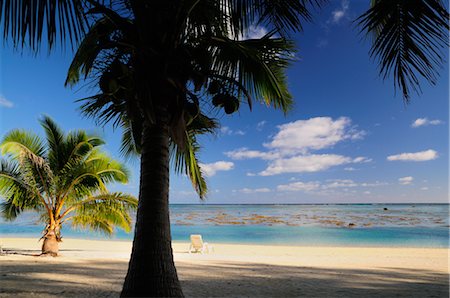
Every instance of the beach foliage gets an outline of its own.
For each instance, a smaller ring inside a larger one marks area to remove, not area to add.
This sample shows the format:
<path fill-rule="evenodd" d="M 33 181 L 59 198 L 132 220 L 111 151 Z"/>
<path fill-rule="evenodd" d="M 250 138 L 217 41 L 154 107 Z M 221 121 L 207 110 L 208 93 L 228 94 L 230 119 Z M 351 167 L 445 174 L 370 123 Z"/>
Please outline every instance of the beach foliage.
<path fill-rule="evenodd" d="M 137 199 L 130 195 L 117 192 L 108 192 L 107 185 L 114 182 L 127 183 L 129 174 L 127 170 L 122 163 L 113 159 L 99 148 L 104 142 L 100 137 L 93 134 L 89 134 L 82 130 L 76 130 L 65 133 L 49 116 L 45 116 L 39 121 L 45 132 L 45 139 L 31 132 L 19 129 L 15 129 L 7 133 L 3 138 L 0 144 L 0 148 L 3 158 L 0 159 L 0 196 L 5 199 L 1 206 L 1 211 L 4 218 L 8 220 L 14 220 L 22 211 L 34 211 L 39 213 L 41 221 L 45 224 L 42 238 L 44 239 L 43 253 L 58 253 L 54 250 L 47 251 L 46 247 L 53 241 L 61 242 L 61 229 L 64 224 L 70 224 L 76 227 L 85 228 L 111 235 L 114 231 L 114 225 L 128 232 L 131 231 L 131 212 L 137 208 Z"/>

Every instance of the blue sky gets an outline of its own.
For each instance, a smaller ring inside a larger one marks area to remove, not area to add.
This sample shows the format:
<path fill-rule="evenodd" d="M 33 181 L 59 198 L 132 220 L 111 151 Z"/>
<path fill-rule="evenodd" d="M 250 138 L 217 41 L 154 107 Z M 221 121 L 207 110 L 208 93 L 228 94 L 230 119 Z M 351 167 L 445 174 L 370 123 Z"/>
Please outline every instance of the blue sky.
<path fill-rule="evenodd" d="M 395 94 L 391 79 L 384 81 L 378 77 L 376 64 L 368 57 L 369 42 L 362 37 L 352 22 L 365 8 L 369 1 L 342 2 L 333 0 L 327 7 L 315 13 L 314 23 L 305 25 L 304 32 L 294 36 L 298 49 L 298 61 L 294 62 L 288 73 L 290 89 L 295 101 L 294 109 L 285 116 L 280 112 L 259 104 L 251 112 L 244 105 L 239 112 L 230 116 L 218 113 L 223 128 L 217 135 L 201 138 L 203 149 L 199 155 L 207 174 L 210 192 L 205 203 L 333 203 L 396 202 L 448 202 L 448 115 L 449 85 L 448 66 L 440 71 L 441 77 L 435 87 L 423 82 L 423 95 L 413 95 L 410 105 L 404 105 L 400 96 Z M 92 120 L 83 118 L 77 109 L 76 99 L 94 94 L 95 90 L 80 87 L 64 88 L 64 81 L 72 53 L 68 50 L 40 54 L 35 57 L 27 52 L 21 53 L 14 52 L 9 45 L 4 45 L 1 56 L 0 103 L 0 136 L 14 128 L 23 128 L 42 133 L 37 121 L 42 114 L 49 114 L 66 130 L 81 128 L 101 133 L 107 141 L 105 148 L 114 157 L 119 158 L 120 130 L 114 131 L 109 127 L 97 128 Z M 200 203 L 186 177 L 171 175 L 171 203 Z M 137 194 L 139 177 L 138 162 L 128 162 L 133 174 L 129 185 L 113 185 L 111 189 Z M 264 32 L 264 28 L 257 27 L 249 34 L 257 35 Z"/>

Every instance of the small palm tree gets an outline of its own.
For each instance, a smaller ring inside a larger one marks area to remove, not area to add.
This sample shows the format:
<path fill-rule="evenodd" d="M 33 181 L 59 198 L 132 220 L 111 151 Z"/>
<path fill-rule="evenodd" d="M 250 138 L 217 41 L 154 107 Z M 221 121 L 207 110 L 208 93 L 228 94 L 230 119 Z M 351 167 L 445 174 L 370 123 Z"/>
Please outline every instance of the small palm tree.
<path fill-rule="evenodd" d="M 46 141 L 34 134 L 23 130 L 16 129 L 6 134 L 0 145 L 1 152 L 6 158 L 0 160 L 0 197 L 6 198 L 1 207 L 3 216 L 8 220 L 13 220 L 24 210 L 33 210 L 39 213 L 41 219 L 46 225 L 43 232 L 42 254 L 57 255 L 59 243 L 61 239 L 61 228 L 64 223 L 69 222 L 74 226 L 103 232 L 110 236 L 113 232 L 113 227 L 117 226 L 128 232 L 132 229 L 130 211 L 135 210 L 137 206 L 137 199 L 130 195 L 119 193 L 111 193 L 107 191 L 106 184 L 113 182 L 119 182 L 126 183 L 128 179 L 128 172 L 122 164 L 100 151 L 98 147 L 104 143 L 102 139 L 80 130 L 65 134 L 50 117 L 44 117 L 40 122 L 46 133 Z"/>

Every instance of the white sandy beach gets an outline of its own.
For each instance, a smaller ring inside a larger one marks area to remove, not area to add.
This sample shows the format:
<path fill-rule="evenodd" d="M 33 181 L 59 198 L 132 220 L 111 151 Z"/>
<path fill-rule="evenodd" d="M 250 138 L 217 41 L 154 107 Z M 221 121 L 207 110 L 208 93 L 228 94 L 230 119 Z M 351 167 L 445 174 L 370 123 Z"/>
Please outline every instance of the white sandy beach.
<path fill-rule="evenodd" d="M 389 297 L 449 297 L 449 250 L 433 248 L 377 248 L 355 247 L 307 247 L 264 245 L 242 245 L 213 243 L 214 252 L 209 254 L 191 254 L 187 252 L 190 243 L 173 243 L 174 255 L 180 279 L 186 296 L 191 297 Z M 55 258 L 32 256 L 39 253 L 40 245 L 37 239 L 25 238 L 1 238 L 0 243 L 7 254 L 0 256 L 0 297 L 118 297 L 126 270 L 132 242 L 120 241 L 99 241 L 72 239 L 65 239 L 61 246 L 61 256 Z"/>

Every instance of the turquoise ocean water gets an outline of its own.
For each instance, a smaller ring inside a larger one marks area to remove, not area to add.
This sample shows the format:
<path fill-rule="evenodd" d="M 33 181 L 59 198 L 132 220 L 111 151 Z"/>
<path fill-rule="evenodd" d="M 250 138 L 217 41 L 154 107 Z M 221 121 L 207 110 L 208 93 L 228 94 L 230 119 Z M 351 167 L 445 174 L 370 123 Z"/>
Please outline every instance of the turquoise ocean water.
<path fill-rule="evenodd" d="M 208 242 L 225 243 L 260 244 L 323 246 L 373 246 L 426 247 L 449 247 L 449 204 L 376 204 L 318 205 L 203 205 L 171 205 L 172 237 L 174 241 L 189 241 L 189 234 L 201 234 Z M 37 216 L 27 212 L 11 223 L 0 220 L 0 237 L 40 237 L 43 226 L 38 220 Z M 63 229 L 63 238 L 108 239 L 110 238 L 98 233 L 73 229 L 66 225 Z M 131 234 L 118 230 L 112 239 L 119 240 L 133 239 Z"/>

